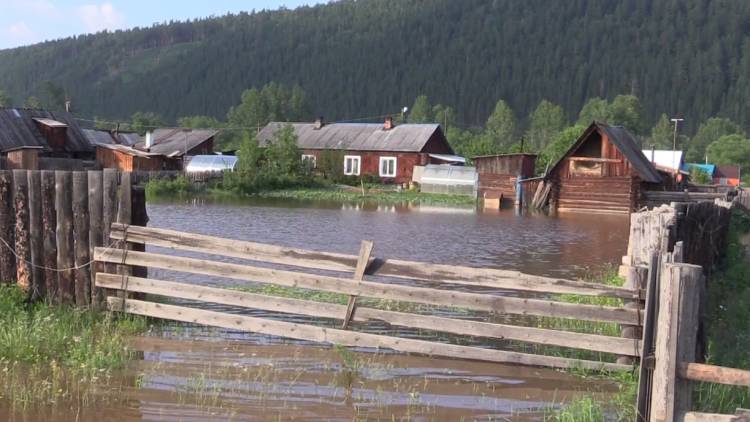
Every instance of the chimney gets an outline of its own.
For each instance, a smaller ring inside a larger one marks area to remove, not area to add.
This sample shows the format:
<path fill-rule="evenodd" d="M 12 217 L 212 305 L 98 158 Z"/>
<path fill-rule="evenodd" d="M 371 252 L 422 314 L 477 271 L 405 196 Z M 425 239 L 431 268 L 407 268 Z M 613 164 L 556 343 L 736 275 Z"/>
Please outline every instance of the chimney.
<path fill-rule="evenodd" d="M 318 130 L 322 128 L 324 125 L 325 124 L 323 116 L 321 116 L 317 118 L 314 123 L 314 129 Z"/>
<path fill-rule="evenodd" d="M 384 123 L 383 128 L 383 130 L 389 130 L 393 128 L 394 126 L 393 122 L 393 118 L 391 116 L 387 116 Z"/>
<path fill-rule="evenodd" d="M 145 150 L 149 151 L 153 144 L 153 135 L 151 131 L 147 131 L 145 137 Z"/>
<path fill-rule="evenodd" d="M 65 103 L 65 111 L 67 112 L 71 112 L 72 102 L 70 100 L 66 100 Z"/>

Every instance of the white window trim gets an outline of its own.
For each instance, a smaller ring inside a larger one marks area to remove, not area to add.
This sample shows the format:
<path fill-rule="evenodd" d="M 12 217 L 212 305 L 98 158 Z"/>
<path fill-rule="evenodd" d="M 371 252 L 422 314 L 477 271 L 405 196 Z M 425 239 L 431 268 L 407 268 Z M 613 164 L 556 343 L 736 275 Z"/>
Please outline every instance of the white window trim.
<path fill-rule="evenodd" d="M 392 178 L 396 177 L 397 173 L 397 161 L 398 163 L 397 157 L 380 157 L 379 160 L 379 176 L 382 177 L 387 177 Z M 383 171 L 383 162 L 385 161 L 393 161 L 393 174 L 384 174 Z"/>
<path fill-rule="evenodd" d="M 312 154 L 302 154 L 301 159 L 303 162 L 307 160 L 310 160 L 312 163 L 312 167 L 315 168 L 317 167 L 316 156 Z"/>
<path fill-rule="evenodd" d="M 361 156 L 355 155 L 345 155 L 344 158 L 344 175 L 348 175 L 359 176 L 361 171 Z M 356 172 L 347 172 L 347 161 L 351 159 L 351 160 L 355 160 L 357 161 Z"/>

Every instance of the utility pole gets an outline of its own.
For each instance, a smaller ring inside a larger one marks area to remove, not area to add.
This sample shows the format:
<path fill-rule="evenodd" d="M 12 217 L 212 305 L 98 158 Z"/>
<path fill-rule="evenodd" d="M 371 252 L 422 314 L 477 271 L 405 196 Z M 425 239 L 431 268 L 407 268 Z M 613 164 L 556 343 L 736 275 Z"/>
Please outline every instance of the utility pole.
<path fill-rule="evenodd" d="M 680 172 L 679 171 L 679 163 L 676 163 L 676 142 L 678 127 L 679 122 L 681 122 L 685 120 L 682 118 L 672 118 L 671 121 L 674 122 L 673 148 L 673 163 L 674 163 L 676 167 L 676 171 Z"/>

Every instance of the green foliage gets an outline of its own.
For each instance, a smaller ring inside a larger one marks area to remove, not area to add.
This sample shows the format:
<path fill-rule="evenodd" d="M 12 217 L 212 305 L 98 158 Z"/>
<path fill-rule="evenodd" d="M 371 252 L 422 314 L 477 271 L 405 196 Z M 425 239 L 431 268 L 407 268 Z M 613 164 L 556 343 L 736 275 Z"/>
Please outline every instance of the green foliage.
<path fill-rule="evenodd" d="M 317 161 L 317 170 L 327 179 L 336 182 L 341 181 L 344 177 L 343 170 L 343 165 L 345 153 L 341 150 L 322 150 Z"/>
<path fill-rule="evenodd" d="M 455 110 L 448 106 L 445 106 L 441 104 L 438 104 L 433 107 L 432 111 L 433 121 L 442 125 L 443 130 L 446 131 L 447 129 L 455 124 L 456 114 Z"/>
<path fill-rule="evenodd" d="M 690 170 L 690 179 L 693 183 L 700 184 L 712 184 L 712 177 L 707 172 L 702 169 L 698 167 L 693 166 Z"/>
<path fill-rule="evenodd" d="M 315 183 L 312 177 L 312 169 L 309 163 L 301 159 L 301 152 L 297 146 L 297 138 L 291 125 L 286 125 L 275 133 L 272 140 L 265 147 L 258 146 L 256 139 L 247 132 L 244 133 L 241 147 L 238 153 L 238 166 L 234 172 L 225 172 L 221 188 L 243 194 L 253 194 L 261 191 L 311 185 Z"/>
<path fill-rule="evenodd" d="M 154 179 L 149 181 L 146 185 L 146 191 L 147 199 L 155 199 L 161 197 L 168 197 L 173 196 L 182 197 L 190 195 L 196 192 L 196 186 L 187 178 L 183 176 L 180 176 L 174 179 Z"/>
<path fill-rule="evenodd" d="M 551 166 L 561 159 L 568 150 L 576 141 L 581 135 L 586 128 L 586 126 L 580 125 L 576 125 L 567 128 L 558 133 L 552 142 L 547 145 L 539 154 L 536 164 L 537 168 L 537 173 L 543 173 L 548 164 Z"/>
<path fill-rule="evenodd" d="M 225 124 L 214 117 L 201 115 L 197 115 L 195 116 L 190 116 L 180 117 L 177 121 L 177 126 L 184 128 L 192 128 L 196 129 L 205 128 L 221 128 Z"/>
<path fill-rule="evenodd" d="M 40 109 L 42 108 L 42 104 L 40 100 L 37 97 L 33 96 L 29 96 L 25 101 L 23 105 L 24 108 L 33 109 Z"/>
<path fill-rule="evenodd" d="M 743 129 L 736 123 L 729 119 L 716 117 L 708 119 L 701 124 L 695 135 L 691 140 L 688 147 L 686 159 L 689 162 L 703 162 L 705 158 L 706 150 L 709 145 L 725 135 L 730 135 L 735 134 L 744 135 Z"/>
<path fill-rule="evenodd" d="M 45 109 L 56 111 L 61 111 L 65 110 L 66 93 L 64 89 L 55 82 L 48 80 L 42 83 L 41 91 L 42 105 Z"/>
<path fill-rule="evenodd" d="M 560 410 L 552 420 L 560 422 L 600 422 L 605 420 L 605 413 L 602 404 L 596 401 L 591 396 L 585 396 L 580 399 L 574 401 Z"/>
<path fill-rule="evenodd" d="M 589 126 L 594 121 L 605 123 L 609 120 L 609 104 L 605 98 L 595 97 L 589 99 L 580 110 L 577 125 Z"/>
<path fill-rule="evenodd" d="M 750 139 L 746 138 L 742 135 L 727 135 L 723 136 L 709 145 L 706 150 L 709 162 L 719 165 L 737 164 L 741 165 L 741 174 L 747 174 L 750 170 Z"/>
<path fill-rule="evenodd" d="M 566 120 L 562 108 L 546 100 L 542 100 L 530 117 L 530 126 L 526 136 L 527 142 L 531 150 L 539 151 L 549 144 L 566 125 Z"/>
<path fill-rule="evenodd" d="M 651 134 L 644 146 L 645 149 L 653 149 L 672 150 L 674 141 L 674 126 L 666 114 L 662 114 L 656 124 L 651 130 Z"/>
<path fill-rule="evenodd" d="M 421 95 L 416 98 L 414 103 L 410 109 L 407 119 L 409 123 L 430 123 L 434 121 L 434 117 L 432 113 L 433 109 L 426 95 Z"/>
<path fill-rule="evenodd" d="M 618 125 L 623 126 L 635 134 L 639 134 L 643 133 L 644 122 L 643 111 L 640 101 L 635 95 L 617 95 L 613 100 L 609 106 L 608 117 L 607 123 L 614 125 Z"/>
<path fill-rule="evenodd" d="M 611 97 L 620 92 L 633 93 L 643 99 L 647 118 L 643 128 L 653 126 L 660 113 L 669 110 L 684 112 L 689 132 L 708 116 L 723 115 L 747 126 L 750 118 L 750 34 L 746 29 L 750 6 L 746 1 L 713 2 L 701 0 L 667 1 L 561 1 L 551 2 L 464 0 L 435 0 L 426 5 L 421 1 L 366 0 L 333 2 L 294 10 L 253 12 L 182 22 L 172 22 L 129 30 L 78 36 L 0 52 L 0 84 L 16 99 L 38 94 L 38 86 L 51 79 L 71 93 L 75 109 L 84 116 L 100 115 L 112 120 L 140 110 L 157 110 L 171 122 L 183 115 L 205 114 L 220 118 L 236 103 L 237 87 L 259 86 L 273 80 L 302 87 L 310 97 L 312 109 L 333 117 L 385 114 L 400 109 L 420 93 L 453 107 L 461 124 L 477 125 L 483 122 L 499 98 L 509 99 L 518 116 L 527 116 L 543 97 L 561 105 L 567 116 L 575 116 L 589 97 Z"/>
<path fill-rule="evenodd" d="M 499 100 L 496 104 L 494 110 L 487 120 L 485 127 L 485 135 L 495 142 L 496 150 L 501 151 L 507 149 L 518 141 L 517 137 L 518 133 L 518 121 L 513 111 L 505 101 Z"/>
<path fill-rule="evenodd" d="M 124 126 L 120 129 L 136 132 L 143 136 L 148 131 L 154 130 L 156 128 L 165 126 L 166 124 L 161 116 L 153 112 L 136 112 L 131 117 L 130 124 Z"/>
<path fill-rule="evenodd" d="M 13 105 L 13 100 L 6 92 L 1 89 L 0 90 L 0 107 L 12 107 Z"/>

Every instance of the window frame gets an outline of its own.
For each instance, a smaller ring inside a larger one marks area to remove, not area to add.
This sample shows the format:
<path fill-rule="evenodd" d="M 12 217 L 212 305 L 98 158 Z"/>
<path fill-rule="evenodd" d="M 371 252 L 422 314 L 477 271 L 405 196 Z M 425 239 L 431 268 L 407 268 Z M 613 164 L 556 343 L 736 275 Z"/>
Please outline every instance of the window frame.
<path fill-rule="evenodd" d="M 304 162 L 308 160 L 312 162 L 312 166 L 313 168 L 317 168 L 317 159 L 315 155 L 313 154 L 301 154 L 301 160 Z"/>
<path fill-rule="evenodd" d="M 361 156 L 357 155 L 345 155 L 344 160 L 343 167 L 344 175 L 349 176 L 359 176 L 361 173 Z M 347 172 L 347 161 L 350 160 L 357 162 L 356 168 L 356 172 Z"/>
<path fill-rule="evenodd" d="M 397 175 L 397 171 L 398 157 L 390 156 L 380 156 L 379 159 L 379 164 L 378 168 L 380 177 L 391 178 L 395 178 Z M 392 174 L 384 174 L 383 169 L 383 163 L 386 161 L 393 161 L 393 170 Z"/>

